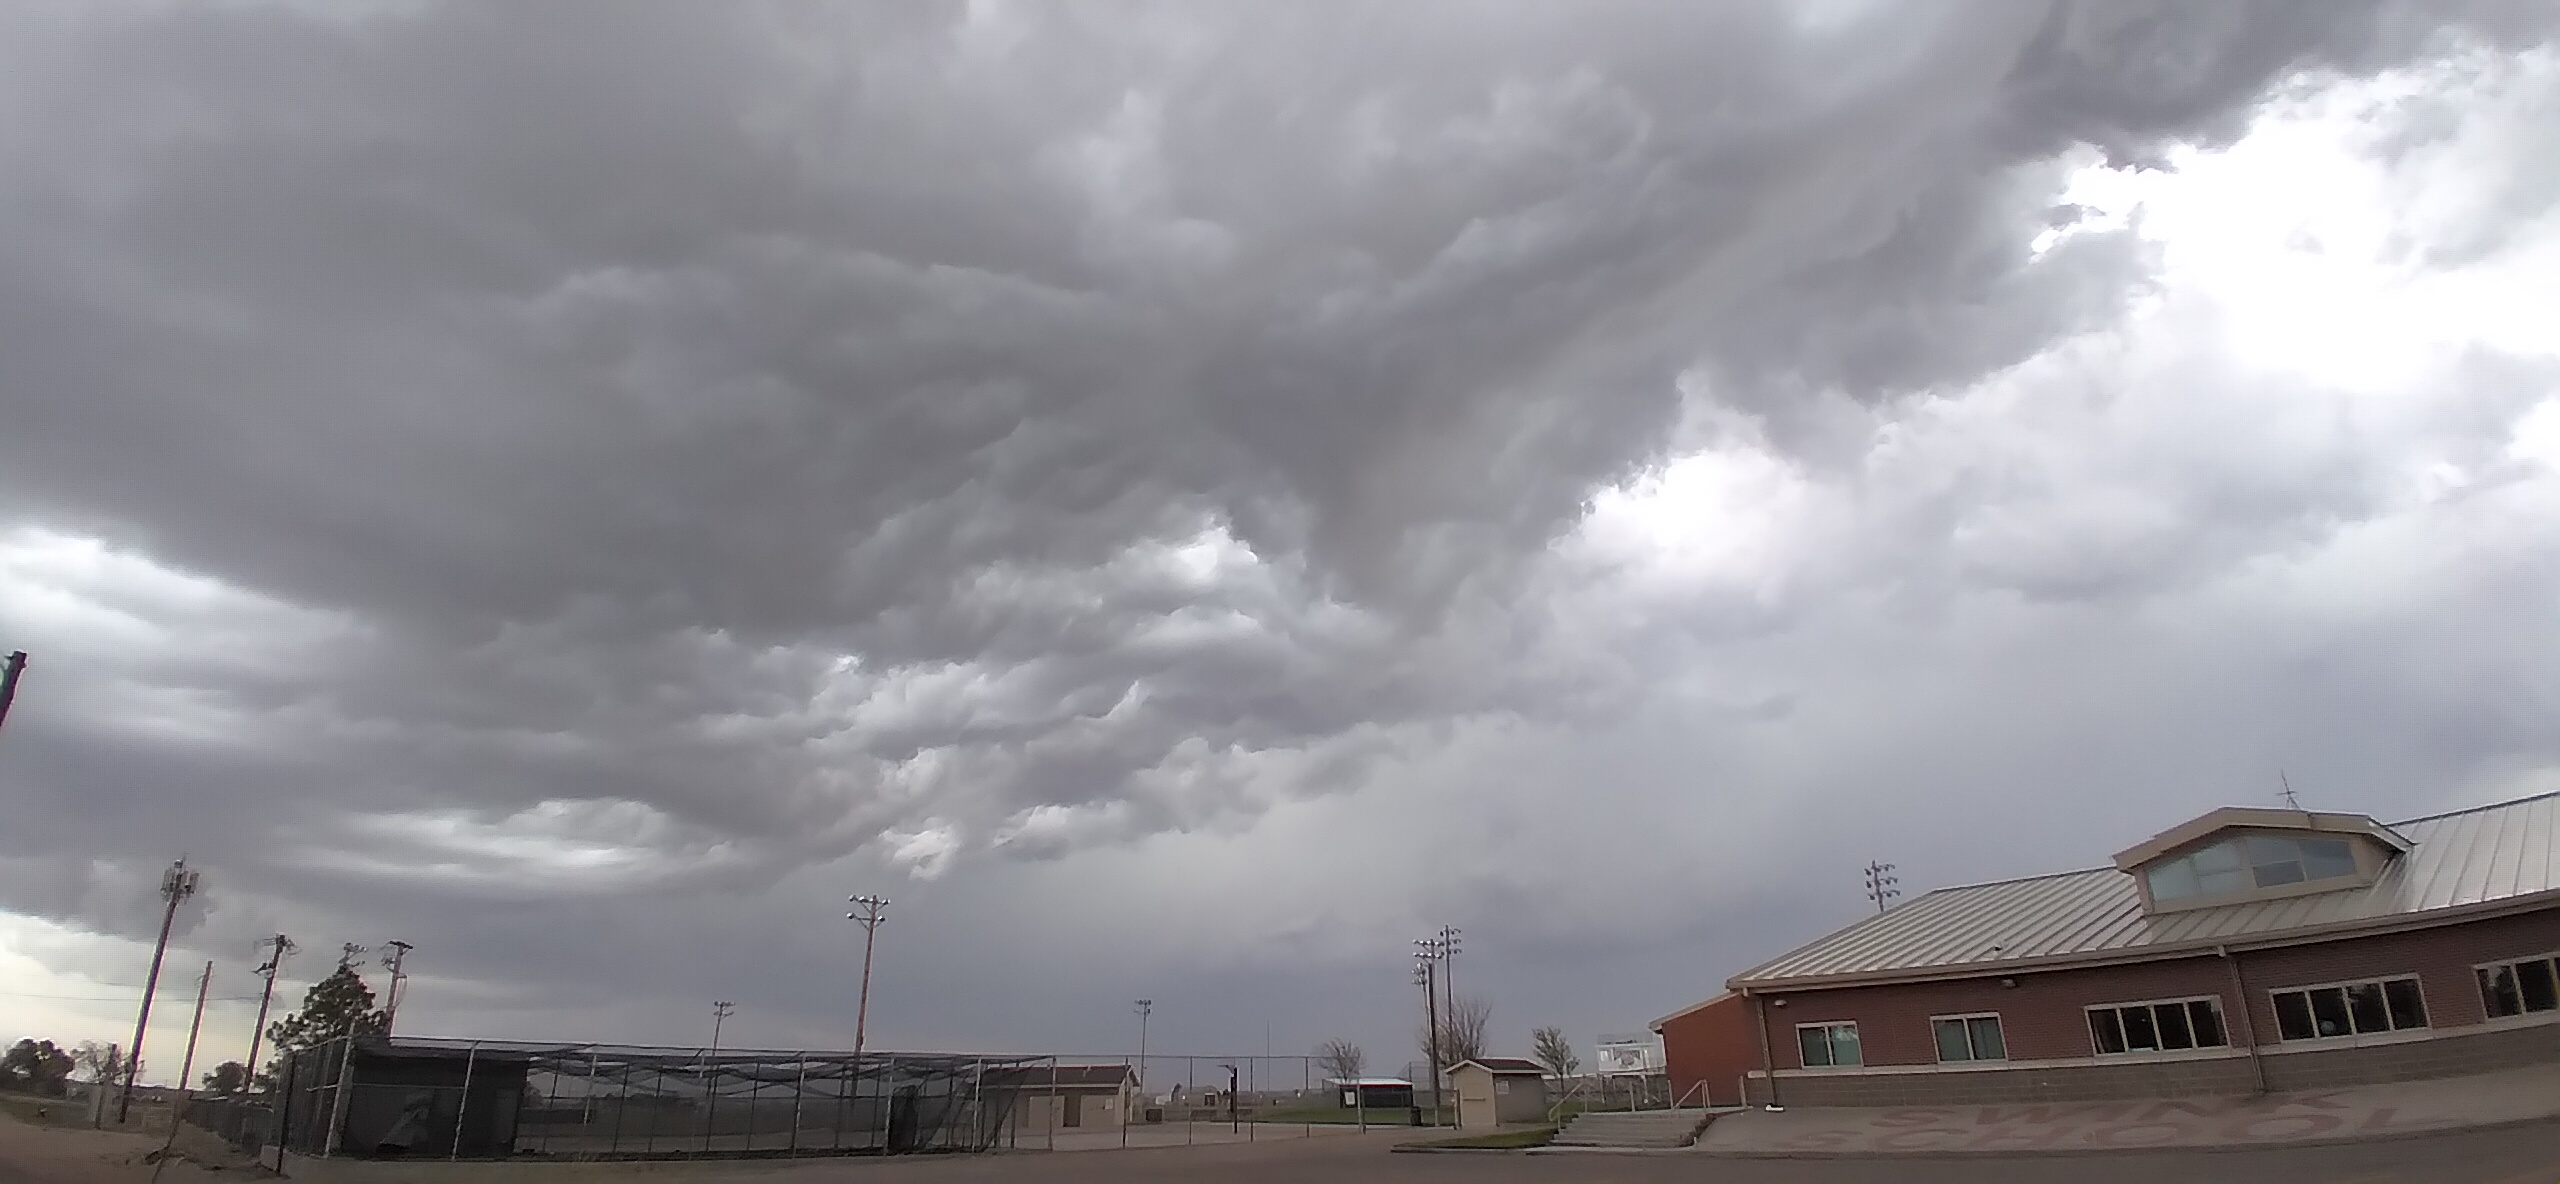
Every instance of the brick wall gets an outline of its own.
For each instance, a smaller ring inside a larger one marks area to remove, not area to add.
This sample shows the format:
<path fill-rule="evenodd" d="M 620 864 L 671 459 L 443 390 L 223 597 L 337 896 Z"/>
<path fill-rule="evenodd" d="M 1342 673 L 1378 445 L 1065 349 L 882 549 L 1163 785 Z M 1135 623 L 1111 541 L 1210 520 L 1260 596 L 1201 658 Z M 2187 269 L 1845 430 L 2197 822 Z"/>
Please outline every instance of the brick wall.
<path fill-rule="evenodd" d="M 1751 1002 L 1738 994 L 1729 994 L 1665 1022 L 1661 1028 L 1669 1086 L 1674 1097 L 1688 1104 L 1726 1105 L 1740 1104 L 1740 1078 L 1761 1064 Z"/>
<path fill-rule="evenodd" d="M 2237 953 L 2230 959 L 2206 956 L 2087 969 L 2011 975 L 1959 980 L 1791 992 L 1771 997 L 1765 1011 L 1770 1052 L 1780 1070 L 1800 1068 L 1798 1024 L 1856 1021 L 1867 1066 L 1935 1066 L 1932 1015 L 1998 1013 L 2013 1068 L 1896 1074 L 1812 1073 L 1781 1079 L 1782 1100 L 1791 1105 L 1874 1105 L 2126 1097 L 2255 1091 L 2257 1072 L 2244 1057 L 2192 1061 L 2134 1057 L 2093 1065 L 2038 1066 L 2030 1062 L 2093 1057 L 2085 1009 L 2091 1005 L 2202 996 L 2219 999 L 2233 1046 L 2279 1044 L 2269 991 L 2289 987 L 2415 974 L 2420 980 L 2433 1030 L 2478 1026 L 2485 1016 L 2473 970 L 2474 964 L 2560 950 L 2560 907 L 2524 915 L 2468 922 L 2411 932 Z M 2270 1088 L 2386 1081 L 2560 1060 L 2560 1027 L 2480 1032 L 2479 1037 L 2285 1052 L 2262 1058 Z M 2235 965 L 2246 992 L 2234 987 Z"/>
<path fill-rule="evenodd" d="M 2257 1093 L 2255 1074 L 2245 1054 L 2202 1060 L 2137 1060 L 2105 1065 L 2023 1066 L 2016 1069 L 1887 1074 L 1813 1074 L 1781 1078 L 1778 1099 L 1789 1107 L 1853 1106 L 1866 1107 L 2096 1101 L 2113 1099 L 2233 1096 Z M 1750 1082 L 1751 1104 L 1767 1103 L 1768 1079 L 1756 1078 Z"/>

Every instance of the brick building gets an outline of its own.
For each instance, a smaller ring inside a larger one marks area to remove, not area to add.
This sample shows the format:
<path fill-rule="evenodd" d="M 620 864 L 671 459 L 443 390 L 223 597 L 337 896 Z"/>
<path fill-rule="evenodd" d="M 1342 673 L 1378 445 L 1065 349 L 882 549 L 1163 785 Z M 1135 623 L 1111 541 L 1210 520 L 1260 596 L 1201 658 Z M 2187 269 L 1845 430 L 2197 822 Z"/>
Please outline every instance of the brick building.
<path fill-rule="evenodd" d="M 2454 1074 L 2560 1060 L 2560 793 L 2387 825 L 2361 815 L 2250 809 L 2220 809 L 2120 853 L 2110 867 L 1935 891 L 1733 977 L 1734 1002 L 1697 1012 L 1711 1018 L 1747 1008 L 1755 1065 L 1742 1076 L 1751 1101 L 1801 1105 L 1900 1105 L 2242 1094 Z M 1680 1013 L 1661 1021 L 1676 1080 L 1684 1074 Z"/>
<path fill-rule="evenodd" d="M 1652 1022 L 1651 1029 L 1661 1037 L 1671 1096 L 1681 1106 L 1731 1106 L 1743 1104 L 1744 1076 L 1761 1067 L 1753 1007 L 1740 993 L 1728 991 Z"/>

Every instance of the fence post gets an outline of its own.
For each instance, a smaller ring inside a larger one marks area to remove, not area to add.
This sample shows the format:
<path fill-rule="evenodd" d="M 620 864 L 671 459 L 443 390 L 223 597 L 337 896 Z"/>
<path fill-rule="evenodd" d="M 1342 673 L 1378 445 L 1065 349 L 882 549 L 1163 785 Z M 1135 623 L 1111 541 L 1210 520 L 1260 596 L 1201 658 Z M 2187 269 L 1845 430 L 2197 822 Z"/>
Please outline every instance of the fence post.
<path fill-rule="evenodd" d="M 807 1051 L 802 1050 L 797 1061 L 791 1124 L 786 1150 L 789 1155 L 796 1158 L 798 1149 L 798 1134 L 803 1122 L 803 1100 L 805 1095 L 806 1079 Z"/>
<path fill-rule="evenodd" d="M 893 1153 L 896 1149 L 893 1137 L 895 1121 L 893 1096 L 896 1070 L 896 1057 L 894 1053 L 887 1056 L 878 1097 L 879 1126 L 881 1145 L 885 1153 Z"/>
<path fill-rule="evenodd" d="M 971 1103 L 972 1143 L 968 1149 L 973 1152 L 983 1151 L 992 1145 L 991 1133 L 986 1123 L 983 1096 L 984 1056 L 976 1058 L 974 1066 Z"/>
<path fill-rule="evenodd" d="M 745 1137 L 745 1151 L 752 1154 L 760 1120 L 760 1096 L 765 1066 L 759 1062 L 751 1069 L 754 1074 L 751 1085 L 749 1115 Z"/>
<path fill-rule="evenodd" d="M 352 1087 L 352 1059 L 353 1037 L 351 1032 L 340 1038 L 342 1046 L 339 1071 L 332 1087 L 332 1113 L 324 1138 L 321 1158 L 331 1158 L 339 1147 L 348 1097 Z"/>
<path fill-rule="evenodd" d="M 630 1093 L 630 1065 L 626 1059 L 618 1067 L 617 1076 L 621 1089 L 614 1111 L 612 1130 L 608 1138 L 607 1153 L 618 1155 L 624 1117 L 628 1109 Z"/>
<path fill-rule="evenodd" d="M 849 1071 L 840 1068 L 839 1078 L 842 1083 L 835 1094 L 832 1108 L 834 1121 L 830 1144 L 830 1151 L 841 1152 L 844 1121 L 849 1096 L 858 1082 L 858 1060 Z"/>
<path fill-rule="evenodd" d="M 653 1100 L 649 1105 L 649 1112 L 644 1123 L 644 1155 L 654 1153 L 654 1143 L 655 1127 L 658 1123 L 659 1114 L 657 1105 Z M 664 1080 L 664 1072 L 654 1065 L 648 1070 L 661 1086 Z M 660 1096 L 654 1089 L 648 1096 L 653 1099 Z"/>
<path fill-rule="evenodd" d="M 456 1125 L 449 1160 L 458 1160 L 462 1141 L 471 1085 L 476 1065 L 477 1041 L 467 1051 L 465 1072 L 456 1114 Z"/>
<path fill-rule="evenodd" d="M 276 1172 L 279 1177 L 283 1175 L 292 1099 L 292 1091 L 297 1075 L 299 1058 L 289 1053 L 282 1059 L 281 1078 L 273 1095 L 276 1099 L 273 1117 L 274 1140 L 276 1144 Z"/>

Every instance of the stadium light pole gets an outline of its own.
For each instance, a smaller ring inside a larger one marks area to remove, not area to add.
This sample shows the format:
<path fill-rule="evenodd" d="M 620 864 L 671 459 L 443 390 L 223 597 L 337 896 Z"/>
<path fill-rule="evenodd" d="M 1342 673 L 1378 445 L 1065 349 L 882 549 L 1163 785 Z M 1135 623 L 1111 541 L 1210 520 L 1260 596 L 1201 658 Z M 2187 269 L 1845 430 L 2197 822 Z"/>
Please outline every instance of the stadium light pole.
<path fill-rule="evenodd" d="M 1454 1020 L 1456 1012 L 1456 1001 L 1454 985 L 1454 956 L 1461 951 L 1460 942 L 1461 929 L 1444 925 L 1437 935 L 1439 956 L 1441 964 L 1441 979 L 1446 1013 Z"/>
<path fill-rule="evenodd" d="M 119 1102 L 117 1120 L 119 1127 L 128 1121 L 132 1094 L 137 1082 L 138 1069 L 154 992 L 179 903 L 196 893 L 200 880 L 199 873 L 186 867 L 182 857 L 163 873 L 160 891 L 167 904 L 147 978 L 132 1044 L 127 1057 L 124 1087 Z"/>
<path fill-rule="evenodd" d="M 855 1071 L 858 1077 L 867 1034 L 867 1001 L 877 929 L 883 921 L 883 912 L 889 902 L 888 898 L 865 894 L 848 897 L 848 901 L 856 907 L 856 911 L 847 914 L 848 919 L 862 925 L 866 934 L 861 983 L 858 996 L 856 1040 L 854 1049 Z"/>
<path fill-rule="evenodd" d="M 1432 1079 L 1433 1117 L 1430 1125 L 1437 1127 L 1440 1123 L 1444 1106 L 1440 1071 L 1442 1036 L 1437 1010 L 1436 963 L 1428 954 L 1416 953 L 1415 983 L 1423 987 L 1426 1000 L 1426 1047 L 1427 1065 Z"/>

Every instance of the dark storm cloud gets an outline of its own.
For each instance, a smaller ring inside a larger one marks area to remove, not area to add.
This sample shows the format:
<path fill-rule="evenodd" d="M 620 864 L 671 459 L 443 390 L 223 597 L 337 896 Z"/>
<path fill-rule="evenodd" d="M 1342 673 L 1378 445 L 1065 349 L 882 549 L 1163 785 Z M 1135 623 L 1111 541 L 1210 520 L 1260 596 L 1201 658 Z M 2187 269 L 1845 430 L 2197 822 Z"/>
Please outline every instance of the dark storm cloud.
<path fill-rule="evenodd" d="M 1522 571 L 1607 482 L 1661 455 L 1682 409 L 1673 376 L 1696 367 L 1721 399 L 1767 410 L 1817 394 L 1871 402 L 1977 379 L 2114 316 L 2147 272 L 2130 235 L 2088 234 L 2032 256 L 2072 144 L 2139 160 L 2180 138 L 2228 138 L 2262 94 L 2300 69 L 2370 70 L 2424 50 L 2452 16 L 2492 39 L 2526 37 L 2513 8 L 2326 3 L 1968 4 L 1873 5 L 1827 25 L 1796 5 L 1273 5 L 1251 10 L 661 4 L 424 4 L 344 18 L 279 6 L 31 5 L 0 21 L 0 513 L 17 523 L 98 535 L 284 605 L 267 638 L 342 630 L 285 671 L 199 674 L 189 699 L 231 732 L 221 745 L 28 705 L 37 785 L 8 809 L 63 842 L 155 852 L 171 841 L 88 804 L 118 785 L 219 784 L 170 824 L 246 836 L 257 799 L 358 847 L 364 818 L 456 816 L 380 849 L 383 869 L 506 863 L 468 828 L 503 820 L 566 843 L 590 827 L 706 875 L 775 870 L 882 840 L 1040 852 L 1194 826 L 1353 783 L 1368 761 L 1465 717 L 1576 718 L 1620 701 L 1627 667 L 1515 600 L 1537 587 Z M 645 803 L 639 822 L 526 822 L 540 803 Z"/>

